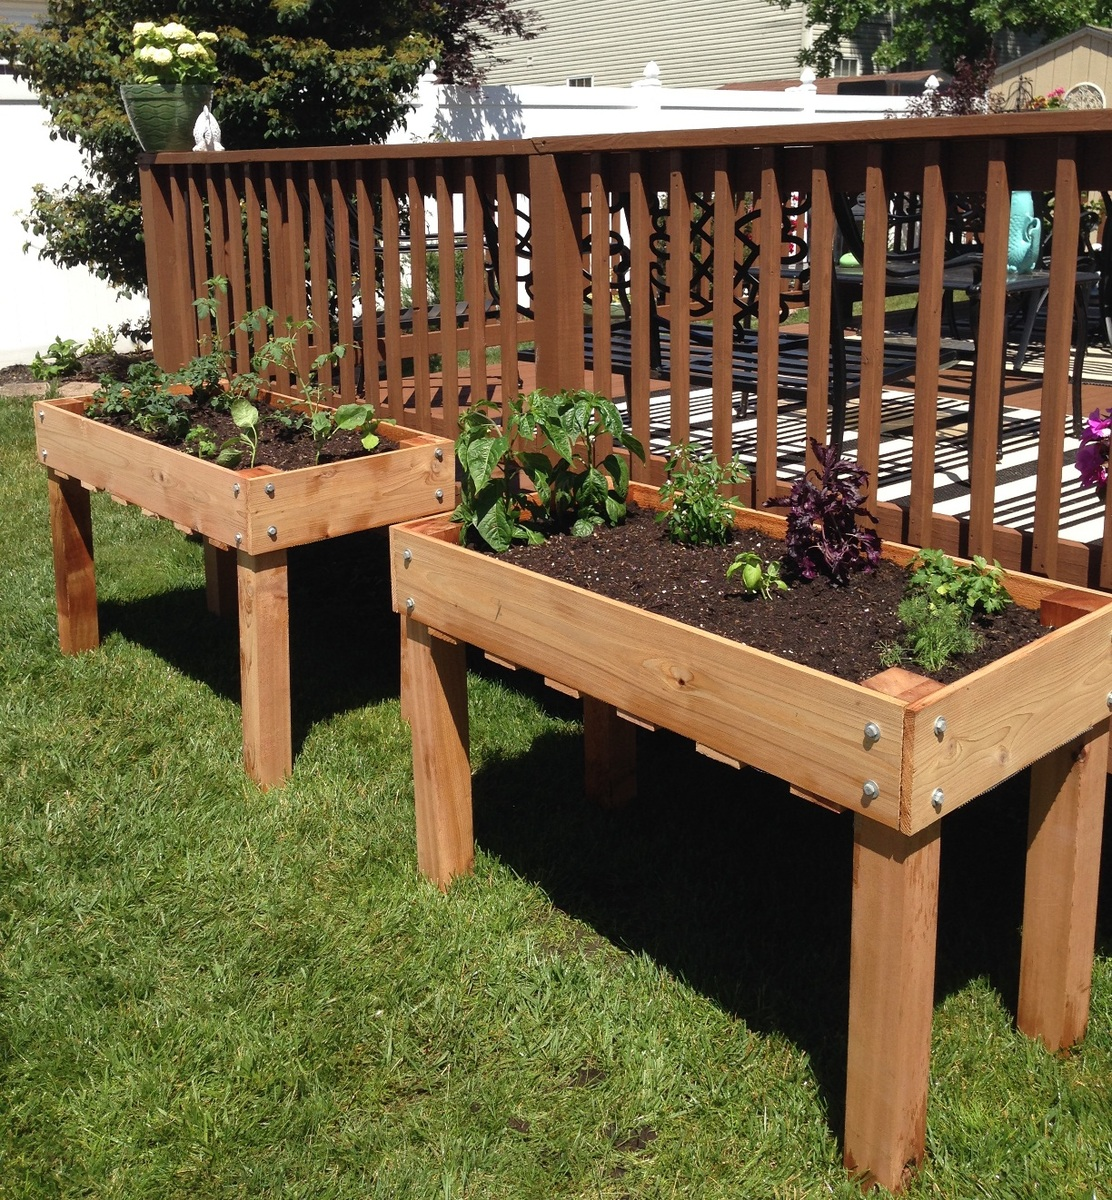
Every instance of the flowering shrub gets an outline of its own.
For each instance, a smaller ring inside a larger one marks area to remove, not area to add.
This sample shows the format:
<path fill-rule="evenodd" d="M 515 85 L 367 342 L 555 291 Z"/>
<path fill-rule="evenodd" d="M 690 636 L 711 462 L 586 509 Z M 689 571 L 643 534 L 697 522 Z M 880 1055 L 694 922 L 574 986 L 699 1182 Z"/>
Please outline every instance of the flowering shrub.
<path fill-rule="evenodd" d="M 1065 88 L 1059 87 L 1052 90 L 1044 96 L 1036 96 L 1027 101 L 1025 109 L 1032 110 L 1062 109 L 1066 107 L 1065 100 Z"/>
<path fill-rule="evenodd" d="M 159 26 L 150 21 L 142 21 L 134 24 L 132 33 L 133 56 L 137 70 L 136 81 L 140 83 L 207 83 L 215 80 L 217 73 L 214 45 L 218 42 L 217 34 L 206 31 L 196 33 L 180 23 L 172 22 Z"/>
<path fill-rule="evenodd" d="M 1084 423 L 1075 462 L 1083 486 L 1091 486 L 1099 490 L 1104 489 L 1108 479 L 1109 446 L 1112 433 L 1112 409 L 1102 411 L 1097 409 L 1090 414 Z"/>

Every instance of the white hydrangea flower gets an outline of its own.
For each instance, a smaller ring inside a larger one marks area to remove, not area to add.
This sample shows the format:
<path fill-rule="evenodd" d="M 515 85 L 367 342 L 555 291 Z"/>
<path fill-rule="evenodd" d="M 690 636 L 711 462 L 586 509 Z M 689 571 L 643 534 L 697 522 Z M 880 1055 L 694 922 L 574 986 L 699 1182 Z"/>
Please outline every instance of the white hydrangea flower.
<path fill-rule="evenodd" d="M 173 61 L 173 54 L 169 49 L 162 47 L 147 46 L 140 49 L 137 53 L 136 57 L 143 61 L 156 65 L 167 65 Z"/>
<path fill-rule="evenodd" d="M 181 41 L 192 38 L 193 36 L 190 30 L 182 24 L 175 22 L 170 22 L 160 27 L 158 31 L 161 36 L 170 41 Z"/>
<path fill-rule="evenodd" d="M 203 58 L 207 57 L 207 52 L 203 46 L 195 42 L 185 42 L 178 46 L 177 53 L 179 57 L 188 59 L 193 58 Z"/>
<path fill-rule="evenodd" d="M 197 36 L 197 40 L 202 43 L 208 45 L 212 45 L 218 42 L 218 36 L 214 33 L 210 31 L 202 31 Z"/>
<path fill-rule="evenodd" d="M 148 34 L 154 30 L 155 26 L 153 21 L 140 21 L 133 24 L 133 37 L 137 38 Z"/>

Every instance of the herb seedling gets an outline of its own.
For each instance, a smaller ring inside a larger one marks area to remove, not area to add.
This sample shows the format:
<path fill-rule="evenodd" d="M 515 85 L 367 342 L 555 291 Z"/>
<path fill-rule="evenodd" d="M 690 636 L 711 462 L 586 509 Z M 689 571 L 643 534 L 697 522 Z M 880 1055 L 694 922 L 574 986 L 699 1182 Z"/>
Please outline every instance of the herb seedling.
<path fill-rule="evenodd" d="M 600 457 L 602 440 L 606 437 L 643 460 L 645 454 L 639 442 L 624 429 L 620 414 L 610 399 L 585 391 L 565 391 L 554 394 L 536 391 L 509 401 L 500 427 L 491 415 L 494 406 L 484 401 L 463 412 L 455 451 L 462 470 L 461 500 L 452 517 L 463 525 L 461 539 L 472 528 L 495 552 L 503 552 L 514 540 L 543 541 L 546 532 L 565 532 L 585 537 L 601 524 L 616 525 L 624 518 L 630 471 L 626 459 L 612 451 Z"/>
<path fill-rule="evenodd" d="M 912 572 L 907 587 L 908 595 L 921 594 L 926 596 L 932 608 L 949 604 L 968 609 L 971 615 L 978 611 L 991 615 L 1002 611 L 1012 600 L 1003 582 L 1003 570 L 997 560 L 991 566 L 983 556 L 976 555 L 970 564 L 960 566 L 949 556 L 940 550 L 927 548 L 920 551 L 918 557 L 911 565 Z"/>
<path fill-rule="evenodd" d="M 755 551 L 744 551 L 726 569 L 727 580 L 739 573 L 742 588 L 747 594 L 758 595 L 767 600 L 771 598 L 774 591 L 788 591 L 788 585 L 781 577 L 781 566 L 779 560 L 771 560 L 766 564 Z"/>
<path fill-rule="evenodd" d="M 662 523 L 671 541 L 693 545 L 719 545 L 726 542 L 736 512 L 743 508 L 740 503 L 723 495 L 722 486 L 737 484 L 748 480 L 749 472 L 737 455 L 723 465 L 713 454 L 685 445 L 673 445 L 668 448 L 666 460 L 667 477 L 660 489 L 660 498 L 669 506 L 657 514 L 656 520 Z"/>
<path fill-rule="evenodd" d="M 947 603 L 933 606 L 925 594 L 907 596 L 899 605 L 897 612 L 904 629 L 902 641 L 898 643 L 886 643 L 880 647 L 882 666 L 903 665 L 909 661 L 929 672 L 939 671 L 954 658 L 973 652 L 980 644 L 981 638 L 971 625 L 967 614 L 957 604 Z"/>
<path fill-rule="evenodd" d="M 789 496 L 768 500 L 769 506 L 788 506 L 785 561 L 792 572 L 809 581 L 820 574 L 826 575 L 836 584 L 846 584 L 854 571 L 873 571 L 880 558 L 881 543 L 877 532 L 860 524 L 866 520 L 876 525 L 877 518 L 864 507 L 868 473 L 848 460 L 840 459 L 834 447 L 824 446 L 812 437 L 811 447 L 819 463 L 819 470 L 812 470 L 794 483 Z"/>

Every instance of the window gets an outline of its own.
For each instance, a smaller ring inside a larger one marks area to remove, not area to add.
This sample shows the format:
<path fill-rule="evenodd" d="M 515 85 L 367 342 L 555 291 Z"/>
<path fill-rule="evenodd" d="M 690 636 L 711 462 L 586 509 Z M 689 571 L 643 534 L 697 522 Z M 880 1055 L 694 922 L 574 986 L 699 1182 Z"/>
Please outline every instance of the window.
<path fill-rule="evenodd" d="M 839 56 L 834 59 L 832 70 L 833 77 L 850 77 L 860 75 L 860 62 L 858 58 L 850 58 Z"/>
<path fill-rule="evenodd" d="M 567 78 L 567 87 L 593 87 L 593 76 L 577 76 Z"/>

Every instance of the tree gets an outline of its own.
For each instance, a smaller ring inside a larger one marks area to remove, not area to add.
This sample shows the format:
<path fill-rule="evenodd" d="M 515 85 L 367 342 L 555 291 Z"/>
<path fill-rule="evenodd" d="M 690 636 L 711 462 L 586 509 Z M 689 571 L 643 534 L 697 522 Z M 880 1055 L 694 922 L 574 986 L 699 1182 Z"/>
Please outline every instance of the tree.
<path fill-rule="evenodd" d="M 800 65 L 810 65 L 820 74 L 829 75 L 841 43 L 866 22 L 891 18 L 891 35 L 874 54 L 875 65 L 887 70 L 906 69 L 929 64 L 933 53 L 937 53 L 943 67 L 951 71 L 960 57 L 972 62 L 986 60 L 992 51 L 994 35 L 1005 29 L 1055 38 L 1089 23 L 1103 23 L 1112 17 L 1111 0 L 1009 0 L 906 0 L 893 6 L 890 0 L 768 0 L 785 9 L 803 3 L 808 23 L 815 32 L 812 46 L 799 54 Z"/>
<path fill-rule="evenodd" d="M 380 141 L 405 117 L 408 97 L 429 61 L 436 60 L 444 80 L 474 84 L 481 76 L 495 33 L 534 37 L 534 14 L 511 6 L 511 0 L 378 0 L 370 4 L 345 0 L 177 0 L 165 0 L 162 12 L 148 0 L 48 0 L 46 19 L 36 27 L 0 26 L 0 56 L 35 90 L 51 117 L 51 136 L 78 143 L 89 177 L 54 190 L 36 185 L 23 223 L 43 243 L 40 255 L 62 266 L 85 266 L 123 291 L 140 291 L 146 286 L 136 142 L 122 108 L 117 86 L 131 79 L 131 29 L 136 20 L 179 21 L 193 29 L 216 32 L 219 73 L 213 104 L 227 147 L 331 145 Z"/>

